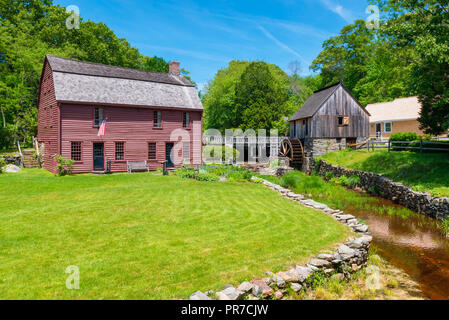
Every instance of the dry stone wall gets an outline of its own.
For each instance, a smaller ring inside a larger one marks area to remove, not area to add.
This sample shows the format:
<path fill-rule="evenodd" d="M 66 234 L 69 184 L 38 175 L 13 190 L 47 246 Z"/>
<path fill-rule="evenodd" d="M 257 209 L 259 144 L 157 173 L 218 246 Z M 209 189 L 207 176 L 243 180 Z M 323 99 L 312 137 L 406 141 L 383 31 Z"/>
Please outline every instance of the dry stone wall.
<path fill-rule="evenodd" d="M 382 175 L 374 173 L 348 169 L 331 164 L 321 159 L 318 172 L 321 176 L 325 177 L 327 172 L 332 172 L 335 177 L 339 177 L 344 175 L 348 177 L 354 176 L 358 176 L 360 179 L 361 188 L 370 193 L 385 198 L 410 209 L 415 212 L 420 213 L 436 219 L 444 220 L 449 217 L 449 198 L 434 198 L 431 194 L 414 191 L 409 187 L 394 181 Z"/>

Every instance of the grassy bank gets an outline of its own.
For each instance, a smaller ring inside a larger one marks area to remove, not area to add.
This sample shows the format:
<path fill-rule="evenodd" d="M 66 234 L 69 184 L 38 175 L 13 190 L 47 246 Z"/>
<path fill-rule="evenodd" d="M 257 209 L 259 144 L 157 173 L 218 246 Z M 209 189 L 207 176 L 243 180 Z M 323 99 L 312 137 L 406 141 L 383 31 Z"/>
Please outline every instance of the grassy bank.
<path fill-rule="evenodd" d="M 436 196 L 442 196 L 449 197 L 449 154 L 423 154 L 411 152 L 388 152 L 384 150 L 374 152 L 370 152 L 363 150 L 358 151 L 342 151 L 328 154 L 321 157 L 328 162 L 351 169 L 373 172 L 385 175 L 395 181 L 400 182 L 411 187 L 416 191 L 429 192 Z"/>
<path fill-rule="evenodd" d="M 372 197 L 366 194 L 350 190 L 344 187 L 331 182 L 327 182 L 319 176 L 309 176 L 299 171 L 295 171 L 288 173 L 285 177 L 280 178 L 269 176 L 260 176 L 265 179 L 289 188 L 296 193 L 303 194 L 319 202 L 327 204 L 329 207 L 342 210 L 364 210 L 381 214 L 400 216 L 404 218 L 411 216 L 418 217 L 423 217 L 404 207 L 397 206 L 393 206 L 389 204 L 384 204 L 383 200 L 378 198 Z"/>
<path fill-rule="evenodd" d="M 420 290 L 419 285 L 401 270 L 395 267 L 376 254 L 371 254 L 369 259 L 367 268 L 361 270 L 353 274 L 351 279 L 342 281 L 334 278 L 330 279 L 317 279 L 316 286 L 302 293 L 297 298 L 303 300 L 426 300 L 426 298 Z"/>
<path fill-rule="evenodd" d="M 280 197 L 277 193 L 257 184 L 233 182 L 201 182 L 177 177 L 152 174 L 115 175 L 103 176 L 81 175 L 58 178 L 42 170 L 25 170 L 18 174 L 0 174 L 0 253 L 2 261 L 0 265 L 0 298 L 5 299 L 163 299 L 186 298 L 197 290 L 219 289 L 226 283 L 232 284 L 262 276 L 269 270 L 276 272 L 294 263 L 300 263 L 347 237 L 347 229 L 326 215 Z M 66 268 L 73 265 L 80 268 L 80 290 L 66 290 Z"/>

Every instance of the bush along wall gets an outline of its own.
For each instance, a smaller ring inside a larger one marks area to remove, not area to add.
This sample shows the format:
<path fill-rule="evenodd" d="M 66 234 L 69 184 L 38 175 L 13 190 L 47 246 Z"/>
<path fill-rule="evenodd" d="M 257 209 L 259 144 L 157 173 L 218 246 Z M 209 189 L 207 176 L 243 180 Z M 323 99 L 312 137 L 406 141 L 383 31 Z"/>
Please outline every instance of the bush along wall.
<path fill-rule="evenodd" d="M 371 194 L 385 198 L 410 209 L 415 212 L 423 214 L 436 219 L 445 220 L 449 217 L 449 198 L 434 198 L 431 194 L 414 191 L 411 187 L 393 181 L 379 174 L 349 169 L 337 166 L 329 163 L 321 159 L 318 172 L 320 176 L 325 177 L 331 176 L 335 177 L 348 176 L 346 177 L 356 176 L 360 178 L 359 186 Z"/>
<path fill-rule="evenodd" d="M 368 226 L 360 223 L 354 216 L 345 214 L 339 210 L 334 210 L 325 205 L 306 198 L 302 195 L 294 193 L 287 189 L 260 178 L 251 178 L 255 182 L 260 182 L 290 200 L 299 202 L 305 206 L 321 211 L 325 214 L 331 215 L 334 219 L 346 225 L 361 237 L 351 239 L 344 244 L 337 245 L 335 251 L 322 253 L 312 259 L 304 266 L 297 265 L 288 270 L 275 273 L 266 271 L 266 278 L 256 279 L 250 282 L 244 282 L 237 286 L 225 285 L 221 291 L 216 292 L 210 291 L 204 292 L 198 291 L 190 296 L 190 300 L 275 300 L 288 299 L 292 292 L 296 294 L 313 286 L 315 277 L 323 277 L 336 278 L 340 281 L 351 278 L 351 274 L 359 270 L 367 265 L 369 254 L 369 250 L 372 240 Z"/>

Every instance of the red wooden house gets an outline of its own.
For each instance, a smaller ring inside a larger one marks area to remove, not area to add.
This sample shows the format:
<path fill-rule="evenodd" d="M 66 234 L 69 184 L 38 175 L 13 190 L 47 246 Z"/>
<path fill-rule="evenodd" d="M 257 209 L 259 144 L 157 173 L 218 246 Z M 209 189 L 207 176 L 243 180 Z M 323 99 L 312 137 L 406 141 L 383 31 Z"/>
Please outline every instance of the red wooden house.
<path fill-rule="evenodd" d="M 112 172 L 123 172 L 127 170 L 127 161 L 147 161 L 152 171 L 160 167 L 163 161 L 167 161 L 168 166 L 179 167 L 182 163 L 174 161 L 173 153 L 175 149 L 184 163 L 200 165 L 202 160 L 202 127 L 203 107 L 194 86 L 180 74 L 179 62 L 170 62 L 170 73 L 157 73 L 77 61 L 48 55 L 45 60 L 41 79 L 38 106 L 38 140 L 44 151 L 44 168 L 53 172 L 57 171 L 54 156 L 59 154 L 75 161 L 72 172 L 79 173 L 103 171 L 110 160 Z M 184 139 L 171 136 L 176 129 L 183 129 Z M 99 136 L 100 125 L 106 120 L 105 136 Z"/>

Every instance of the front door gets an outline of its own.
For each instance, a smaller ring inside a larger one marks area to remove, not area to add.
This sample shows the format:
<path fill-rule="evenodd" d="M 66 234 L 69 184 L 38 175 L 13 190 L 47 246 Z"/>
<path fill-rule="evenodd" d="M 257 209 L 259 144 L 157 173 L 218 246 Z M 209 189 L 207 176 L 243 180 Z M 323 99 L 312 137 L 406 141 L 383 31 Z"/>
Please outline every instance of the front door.
<path fill-rule="evenodd" d="M 377 123 L 376 126 L 376 138 L 377 140 L 381 140 L 382 136 L 382 127 L 381 123 Z"/>
<path fill-rule="evenodd" d="M 174 164 L 172 160 L 172 151 L 174 147 L 174 144 L 172 143 L 166 143 L 166 155 L 167 167 L 174 167 Z"/>
<path fill-rule="evenodd" d="M 104 170 L 104 143 L 94 143 L 93 146 L 94 169 L 95 170 Z"/>

